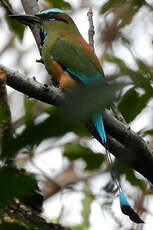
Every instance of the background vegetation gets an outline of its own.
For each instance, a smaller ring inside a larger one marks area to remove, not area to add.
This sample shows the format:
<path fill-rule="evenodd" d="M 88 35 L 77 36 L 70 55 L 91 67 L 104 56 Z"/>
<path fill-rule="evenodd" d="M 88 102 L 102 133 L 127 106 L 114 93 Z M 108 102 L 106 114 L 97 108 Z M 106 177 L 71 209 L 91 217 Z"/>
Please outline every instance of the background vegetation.
<path fill-rule="evenodd" d="M 77 1 L 51 0 L 37 1 L 41 9 L 54 7 L 68 10 L 77 23 L 78 27 L 82 24 L 81 18 L 83 14 L 87 24 L 88 19 L 86 14 L 90 7 L 93 7 L 95 31 L 95 50 L 103 67 L 106 79 L 110 82 L 109 86 L 94 86 L 86 92 L 80 88 L 73 92 L 69 92 L 72 99 L 66 103 L 63 93 L 53 88 L 51 80 L 42 64 L 34 62 L 40 58 L 33 36 L 30 30 L 15 21 L 7 19 L 7 15 L 13 12 L 20 14 L 24 12 L 25 4 L 37 3 L 32 0 L 12 1 L 0 0 L 0 64 L 12 69 L 11 72 L 0 65 L 0 202 L 0 214 L 1 218 L 0 229 L 13 229 L 17 230 L 36 229 L 68 229 L 61 226 L 67 226 L 71 229 L 83 230 L 88 229 L 99 229 L 107 226 L 108 230 L 121 228 L 126 229 L 151 229 L 152 211 L 148 204 L 152 197 L 152 185 L 148 181 L 153 182 L 151 167 L 153 168 L 151 150 L 149 155 L 135 155 L 139 145 L 134 140 L 130 139 L 127 132 L 127 139 L 123 134 L 121 129 L 117 132 L 108 129 L 108 121 L 104 117 L 109 143 L 109 147 L 113 154 L 124 161 L 124 166 L 115 161 L 114 169 L 120 178 L 124 190 L 133 206 L 140 214 L 146 224 L 142 226 L 136 226 L 127 217 L 120 213 L 117 188 L 116 190 L 110 176 L 106 161 L 103 147 L 92 136 L 98 138 L 94 131 L 88 125 L 88 131 L 84 125 L 94 112 L 109 107 L 113 100 L 119 111 L 114 108 L 109 110 L 108 118 L 114 116 L 127 126 L 126 131 L 130 127 L 141 137 L 140 142 L 145 145 L 142 139 L 146 139 L 146 146 L 152 146 L 153 142 L 153 99 L 153 50 L 152 46 L 153 28 L 153 2 L 141 0 L 115 0 L 97 1 L 83 0 Z M 45 220 L 40 217 L 43 201 L 45 210 L 49 207 L 50 216 L 44 211 Z M 35 89 L 29 87 L 29 83 L 40 87 L 41 95 L 33 93 Z M 22 91 L 20 85 L 22 76 L 28 86 L 24 85 Z M 50 89 L 49 84 L 54 91 L 54 95 L 48 96 Z M 122 157 L 122 149 L 127 155 Z M 127 159 L 133 156 L 132 163 Z M 69 213 L 76 208 L 75 214 Z M 89 106 L 89 99 L 94 101 Z M 58 108 L 64 103 L 63 109 Z M 117 130 L 113 122 L 112 127 Z M 82 32 L 85 27 L 79 28 Z M 13 78 L 18 74 L 19 78 Z M 47 220 L 52 222 L 48 225 Z M 85 93 L 88 93 L 84 100 Z M 6 84 L 14 88 L 9 88 Z M 19 74 L 16 70 L 24 75 Z"/>

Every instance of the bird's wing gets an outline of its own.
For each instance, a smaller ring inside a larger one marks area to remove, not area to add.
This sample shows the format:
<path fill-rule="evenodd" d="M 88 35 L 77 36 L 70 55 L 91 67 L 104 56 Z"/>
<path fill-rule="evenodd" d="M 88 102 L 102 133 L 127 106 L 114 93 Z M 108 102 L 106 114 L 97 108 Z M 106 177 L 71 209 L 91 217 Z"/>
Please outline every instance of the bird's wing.
<path fill-rule="evenodd" d="M 96 80 L 102 80 L 104 75 L 102 69 L 98 60 L 95 54 L 88 44 L 84 41 L 82 37 L 75 35 L 77 36 L 65 37 L 59 37 L 55 40 L 54 44 L 51 48 L 50 53 L 51 51 L 51 57 L 58 63 L 77 80 L 82 82 L 84 83 L 93 82 Z"/>

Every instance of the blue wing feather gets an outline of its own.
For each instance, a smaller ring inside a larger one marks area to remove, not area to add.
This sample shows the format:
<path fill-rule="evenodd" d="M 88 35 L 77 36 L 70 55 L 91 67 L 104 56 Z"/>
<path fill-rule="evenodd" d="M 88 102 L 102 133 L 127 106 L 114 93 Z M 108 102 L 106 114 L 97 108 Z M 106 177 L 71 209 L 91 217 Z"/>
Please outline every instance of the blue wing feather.
<path fill-rule="evenodd" d="M 90 77 L 90 78 L 84 75 L 78 74 L 77 74 L 69 68 L 66 68 L 67 73 L 68 72 L 73 76 L 80 81 L 85 84 L 93 83 L 97 81 L 104 81 L 104 79 L 102 75 L 100 74 L 102 73 L 97 73 L 97 75 L 93 77 Z"/>

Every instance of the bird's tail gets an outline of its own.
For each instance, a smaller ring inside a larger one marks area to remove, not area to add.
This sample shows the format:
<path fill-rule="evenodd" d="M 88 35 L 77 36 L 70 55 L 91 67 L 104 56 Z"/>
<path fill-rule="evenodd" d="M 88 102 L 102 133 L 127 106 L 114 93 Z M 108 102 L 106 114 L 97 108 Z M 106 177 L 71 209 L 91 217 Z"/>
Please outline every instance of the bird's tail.
<path fill-rule="evenodd" d="M 133 209 L 127 199 L 124 192 L 123 191 L 121 185 L 119 181 L 116 177 L 113 172 L 113 164 L 112 160 L 111 155 L 107 148 L 107 142 L 106 135 L 102 118 L 102 116 L 99 112 L 99 114 L 96 114 L 93 118 L 93 122 L 96 129 L 102 140 L 103 145 L 105 146 L 107 161 L 110 168 L 110 171 L 112 178 L 114 181 L 119 191 L 120 207 L 122 212 L 126 215 L 128 215 L 131 220 L 136 223 L 144 223 L 143 220 L 141 220 L 139 216 Z"/>
<path fill-rule="evenodd" d="M 102 115 L 100 114 L 96 114 L 93 118 L 93 122 L 96 129 L 102 140 L 102 143 L 105 145 L 107 141 L 105 131 L 103 122 L 102 117 Z"/>

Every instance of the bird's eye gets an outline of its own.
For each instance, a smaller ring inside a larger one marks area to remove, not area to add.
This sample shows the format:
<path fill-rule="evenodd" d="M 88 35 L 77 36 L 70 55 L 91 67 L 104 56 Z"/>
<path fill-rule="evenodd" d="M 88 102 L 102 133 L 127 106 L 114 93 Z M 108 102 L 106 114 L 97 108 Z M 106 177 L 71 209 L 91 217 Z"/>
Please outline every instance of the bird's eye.
<path fill-rule="evenodd" d="M 49 21 L 61 21 L 68 24 L 68 22 L 64 15 L 65 14 L 59 13 L 50 12 L 46 13 L 40 13 L 35 15 L 40 18 L 42 22 Z"/>

